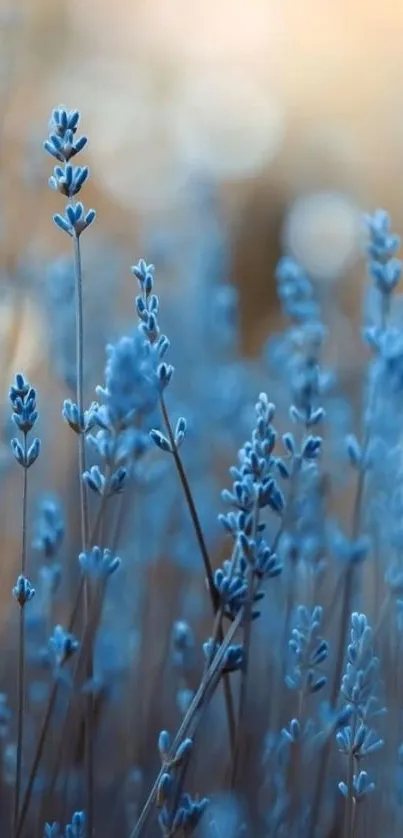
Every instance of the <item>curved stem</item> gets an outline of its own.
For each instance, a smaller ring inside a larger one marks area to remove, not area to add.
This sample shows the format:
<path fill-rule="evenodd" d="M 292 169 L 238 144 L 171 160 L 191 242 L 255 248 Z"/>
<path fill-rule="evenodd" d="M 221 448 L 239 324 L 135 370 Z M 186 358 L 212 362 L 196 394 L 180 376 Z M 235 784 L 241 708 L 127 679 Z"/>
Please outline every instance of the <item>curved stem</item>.
<path fill-rule="evenodd" d="M 160 400 L 161 409 L 170 442 L 175 463 L 185 496 L 189 510 L 202 557 L 214 613 L 218 612 L 219 604 L 219 598 L 214 583 L 214 579 L 212 567 L 208 551 L 190 487 L 177 446 L 163 395 L 161 395 Z"/>
<path fill-rule="evenodd" d="M 202 557 L 214 615 L 219 612 L 220 603 L 218 594 L 214 584 L 213 570 L 192 493 L 178 449 L 163 395 L 161 395 L 160 400 L 161 410 L 171 446 L 175 463 L 189 510 L 198 543 Z M 230 746 L 232 754 L 234 752 L 236 732 L 235 714 L 230 682 L 228 672 L 223 675 L 224 694 L 229 732 Z M 220 621 L 218 629 L 218 640 L 221 644 L 223 640 L 223 631 Z"/>

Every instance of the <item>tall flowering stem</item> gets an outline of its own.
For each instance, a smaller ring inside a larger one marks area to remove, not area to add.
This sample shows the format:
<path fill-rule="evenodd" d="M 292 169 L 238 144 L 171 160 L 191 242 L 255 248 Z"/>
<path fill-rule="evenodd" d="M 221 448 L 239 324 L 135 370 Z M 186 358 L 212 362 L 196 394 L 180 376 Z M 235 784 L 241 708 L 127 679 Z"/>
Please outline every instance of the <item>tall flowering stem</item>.
<path fill-rule="evenodd" d="M 348 761 L 347 782 L 339 782 L 339 789 L 346 801 L 344 838 L 354 838 L 356 831 L 356 806 L 375 790 L 375 783 L 371 781 L 366 771 L 360 770 L 363 759 L 382 748 L 384 743 L 370 725 L 372 717 L 383 711 L 378 702 L 379 671 L 379 662 L 373 651 L 373 633 L 364 614 L 353 613 L 351 617 L 351 633 L 348 648 L 346 669 L 341 684 L 341 697 L 347 711 L 349 724 L 341 728 L 337 734 L 336 738 L 339 751 L 346 756 Z"/>
<path fill-rule="evenodd" d="M 20 373 L 10 391 L 10 400 L 13 411 L 12 417 L 15 424 L 22 437 L 22 444 L 18 438 L 12 438 L 11 445 L 14 457 L 23 470 L 22 528 L 21 573 L 13 590 L 13 594 L 19 606 L 19 638 L 18 661 L 18 719 L 16 771 L 14 806 L 14 836 L 16 832 L 20 805 L 24 730 L 25 702 L 25 606 L 32 598 L 35 592 L 26 575 L 27 569 L 27 516 L 28 494 L 28 470 L 38 457 L 40 449 L 39 439 L 36 439 L 28 446 L 28 435 L 35 425 L 38 417 L 36 406 L 36 393 Z"/>
<path fill-rule="evenodd" d="M 277 466 L 277 460 L 273 455 L 278 435 L 272 425 L 275 409 L 265 394 L 261 393 L 255 407 L 256 413 L 256 426 L 253 431 L 251 441 L 246 442 L 239 452 L 239 466 L 230 470 L 234 479 L 232 492 L 224 490 L 223 499 L 237 511 L 220 517 L 221 522 L 231 533 L 239 547 L 239 559 L 236 568 L 225 563 L 223 570 L 216 571 L 215 582 L 222 603 L 231 609 L 235 607 L 244 599 L 243 643 L 240 690 L 237 719 L 236 742 L 231 769 L 231 786 L 236 787 L 241 761 L 241 752 L 245 737 L 245 721 L 247 705 L 249 664 L 252 635 L 252 622 L 260 614 L 256 609 L 255 581 L 263 576 L 267 578 L 277 576 L 283 569 L 275 554 L 275 545 L 269 546 L 264 536 L 265 525 L 260 522 L 261 511 L 268 507 L 282 519 L 284 510 L 284 497 L 273 474 Z"/>
<path fill-rule="evenodd" d="M 399 237 L 392 233 L 390 216 L 382 210 L 378 210 L 373 215 L 367 217 L 368 243 L 367 247 L 368 257 L 368 272 L 379 295 L 379 323 L 370 332 L 368 342 L 381 350 L 386 334 L 391 301 L 391 296 L 399 283 L 402 271 L 402 262 L 394 257 L 400 246 Z M 350 443 L 350 458 L 352 465 L 358 470 L 357 485 L 352 520 L 352 542 L 356 541 L 360 535 L 363 502 L 365 494 L 368 465 L 367 461 L 372 438 L 372 421 L 377 408 L 378 394 L 377 377 L 371 385 L 368 409 L 367 425 L 361 448 L 356 442 L 354 454 Z M 356 563 L 349 561 L 346 572 L 343 591 L 341 627 L 332 698 L 334 703 L 336 698 L 342 670 L 345 641 L 348 619 L 350 613 Z"/>
<path fill-rule="evenodd" d="M 96 213 L 92 210 L 85 212 L 83 204 L 76 201 L 76 197 L 89 176 L 89 168 L 71 165 L 70 160 L 83 149 L 87 142 L 86 136 L 76 137 L 79 120 L 79 111 L 68 111 L 64 108 L 60 107 L 53 111 L 50 126 L 50 135 L 44 145 L 46 151 L 62 164 L 55 166 L 53 175 L 49 181 L 51 187 L 69 199 L 63 215 L 57 214 L 53 217 L 55 224 L 73 239 L 74 250 L 76 312 L 76 406 L 77 421 L 75 429 L 78 435 L 78 464 L 80 495 L 81 545 L 83 552 L 89 548 L 89 517 L 87 487 L 82 475 L 86 472 L 86 429 L 84 405 L 84 337 L 82 271 L 80 237 L 83 231 L 93 222 Z M 90 692 L 87 699 L 86 734 L 86 765 L 88 832 L 90 837 L 93 833 L 93 749 L 92 720 L 93 715 L 92 698 Z M 89 584 L 84 582 L 84 622 L 87 623 L 89 612 Z M 92 678 L 92 661 L 90 657 L 88 661 L 87 678 Z"/>
<path fill-rule="evenodd" d="M 149 343 L 155 358 L 160 407 L 166 431 L 167 437 L 158 430 L 152 430 L 151 435 L 156 445 L 163 450 L 172 454 L 184 493 L 202 558 L 214 615 L 216 618 L 220 610 L 220 602 L 215 586 L 212 566 L 200 521 L 184 466 L 179 451 L 186 434 L 186 420 L 180 416 L 174 432 L 165 402 L 164 393 L 172 378 L 174 371 L 173 366 L 165 363 L 163 359 L 170 345 L 168 339 L 160 333 L 158 321 L 159 299 L 153 291 L 153 279 L 154 266 L 146 264 L 145 260 L 140 260 L 138 264 L 132 268 L 132 272 L 138 281 L 141 293 L 136 298 L 136 309 L 141 322 L 140 329 Z M 231 690 L 227 672 L 223 680 L 231 750 L 233 751 L 235 740 L 235 715 Z M 219 643 L 223 641 L 223 631 L 220 617 L 217 622 L 217 628 Z"/>

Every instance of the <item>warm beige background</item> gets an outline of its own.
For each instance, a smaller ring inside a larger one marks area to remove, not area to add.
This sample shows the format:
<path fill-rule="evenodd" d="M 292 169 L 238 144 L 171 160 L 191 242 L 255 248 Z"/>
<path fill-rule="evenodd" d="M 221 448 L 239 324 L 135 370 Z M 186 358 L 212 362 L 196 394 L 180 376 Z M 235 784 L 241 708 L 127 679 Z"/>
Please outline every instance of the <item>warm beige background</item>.
<path fill-rule="evenodd" d="M 327 274 L 328 262 L 350 253 L 356 241 L 356 210 L 386 204 L 394 215 L 397 227 L 403 228 L 403 206 L 400 182 L 403 161 L 402 72 L 403 4 L 395 0 L 381 5 L 373 0 L 218 0 L 117 0 L 112 4 L 92 0 L 51 3 L 46 0 L 25 0 L 9 5 L 2 0 L 3 154 L 2 188 L 7 201 L 1 260 L 13 264 L 23 245 L 39 233 L 38 241 L 50 249 L 60 248 L 60 241 L 48 224 L 55 197 L 41 194 L 50 166 L 39 150 L 50 110 L 58 101 L 81 108 L 84 128 L 91 138 L 88 153 L 93 172 L 93 186 L 87 190 L 87 201 L 97 204 L 100 224 L 133 251 L 137 233 L 180 217 L 185 202 L 186 184 L 196 172 L 219 183 L 234 232 L 234 274 L 238 282 L 245 282 L 245 264 L 252 260 L 254 281 L 266 297 L 283 221 L 296 198 L 320 191 L 325 193 L 318 211 L 300 212 L 304 225 L 296 248 L 311 267 L 313 251 L 321 252 L 318 271 Z M 334 191 L 343 195 L 336 205 L 327 199 Z"/>

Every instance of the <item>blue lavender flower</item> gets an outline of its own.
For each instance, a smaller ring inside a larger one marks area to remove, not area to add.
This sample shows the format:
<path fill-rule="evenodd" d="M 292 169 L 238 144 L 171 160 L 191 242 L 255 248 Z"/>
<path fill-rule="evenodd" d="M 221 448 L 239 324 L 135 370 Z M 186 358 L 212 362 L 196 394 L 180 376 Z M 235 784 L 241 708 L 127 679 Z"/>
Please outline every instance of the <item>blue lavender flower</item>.
<path fill-rule="evenodd" d="M 187 671 L 192 665 L 195 642 L 192 630 L 188 623 L 182 620 L 176 620 L 173 626 L 171 638 L 172 656 L 172 662 L 174 667 L 182 671 Z"/>
<path fill-rule="evenodd" d="M 49 648 L 55 661 L 56 666 L 59 667 L 63 666 L 79 648 L 79 643 L 72 633 L 65 630 L 61 625 L 57 625 L 54 629 L 53 633 L 49 640 Z"/>
<path fill-rule="evenodd" d="M 65 831 L 65 838 L 85 838 L 86 834 L 86 817 L 84 811 L 78 811 L 73 814 L 71 824 L 67 825 Z"/>
<path fill-rule="evenodd" d="M 61 507 L 57 500 L 50 498 L 46 498 L 41 502 L 40 511 L 37 523 L 37 531 L 33 546 L 42 553 L 45 559 L 49 561 L 56 557 L 63 541 L 65 533 L 65 524 L 63 519 Z"/>
<path fill-rule="evenodd" d="M 245 657 L 243 645 L 239 644 L 230 644 L 224 654 L 221 666 L 221 671 L 223 674 L 238 671 L 242 668 L 245 660 Z M 214 642 L 213 638 L 210 638 L 203 643 L 203 651 L 206 663 L 209 664 L 213 659 L 215 655 L 219 650 L 219 644 Z"/>
<path fill-rule="evenodd" d="M 287 256 L 282 258 L 278 264 L 276 271 L 277 288 L 279 297 L 286 315 L 297 323 L 303 323 L 308 321 L 317 319 L 318 309 L 311 281 L 298 263 L 290 257 Z"/>
<path fill-rule="evenodd" d="M 38 457 L 40 450 L 40 441 L 36 437 L 28 448 L 27 441 L 27 436 L 34 427 L 38 418 L 38 414 L 36 404 L 36 393 L 35 389 L 33 389 L 20 373 L 16 377 L 15 384 L 11 387 L 9 396 L 13 411 L 12 418 L 14 423 L 23 436 L 23 443 L 14 437 L 11 441 L 11 446 L 13 454 L 17 462 L 25 469 L 29 469 Z"/>
<path fill-rule="evenodd" d="M 56 225 L 70 236 L 78 238 L 86 228 L 92 224 L 96 215 L 93 209 L 86 211 L 83 204 L 75 202 L 75 197 L 89 177 L 89 168 L 72 165 L 69 161 L 84 148 L 88 139 L 84 136 L 78 139 L 74 138 L 78 128 L 79 116 L 79 111 L 67 111 L 63 106 L 53 110 L 50 126 L 50 134 L 48 140 L 44 144 L 45 150 L 63 164 L 55 167 L 53 176 L 49 178 L 49 185 L 70 199 L 63 215 L 59 214 L 54 215 L 54 221 Z"/>
<path fill-rule="evenodd" d="M 17 601 L 22 609 L 35 595 L 35 590 L 30 581 L 23 575 L 19 575 L 15 586 L 12 591 L 14 597 Z"/>
<path fill-rule="evenodd" d="M 44 829 L 43 838 L 61 838 L 60 825 L 56 822 L 51 823 L 46 823 Z"/>
<path fill-rule="evenodd" d="M 287 686 L 304 694 L 316 693 L 325 686 L 327 679 L 321 672 L 321 665 L 328 657 L 328 643 L 320 636 L 319 631 L 322 615 L 322 609 L 317 605 L 311 612 L 304 606 L 298 606 L 295 623 L 289 643 L 290 657 L 289 673 L 286 678 Z"/>
<path fill-rule="evenodd" d="M 83 573 L 88 576 L 95 579 L 105 579 L 114 573 L 119 567 L 121 562 L 120 558 L 114 556 L 111 550 L 107 548 L 102 549 L 96 545 L 88 551 L 79 555 L 79 560 Z"/>
<path fill-rule="evenodd" d="M 336 740 L 340 752 L 347 756 L 350 765 L 348 785 L 343 782 L 339 783 L 339 791 L 349 800 L 360 801 L 375 789 L 375 785 L 364 771 L 357 771 L 361 760 L 382 748 L 384 742 L 369 725 L 370 717 L 383 711 L 378 702 L 379 681 L 379 662 L 373 651 L 373 635 L 365 615 L 354 612 L 351 618 L 351 635 L 347 653 L 347 663 L 341 686 L 341 696 L 350 712 L 350 723 L 336 732 Z"/>
<path fill-rule="evenodd" d="M 153 411 L 157 403 L 158 395 L 158 382 L 155 361 L 148 342 L 140 330 L 136 330 L 132 336 L 122 338 L 115 344 L 107 347 L 107 362 L 105 370 L 105 386 L 97 388 L 97 394 L 102 400 L 102 404 L 96 412 L 96 419 L 100 427 L 108 429 L 112 426 L 118 430 L 127 428 L 133 424 L 138 424 L 140 419 Z"/>
<path fill-rule="evenodd" d="M 347 663 L 341 686 L 341 693 L 345 701 L 351 705 L 359 716 L 364 721 L 372 714 L 379 681 L 378 671 L 379 667 L 379 662 L 373 651 L 372 630 L 364 614 L 354 612 L 351 618 L 351 637 L 347 652 Z"/>
<path fill-rule="evenodd" d="M 369 237 L 367 249 L 369 257 L 368 268 L 369 274 L 374 281 L 376 286 L 382 295 L 387 296 L 393 292 L 400 281 L 402 270 L 401 260 L 394 258 L 400 247 L 400 237 L 391 232 L 391 220 L 389 214 L 380 208 L 371 216 L 366 216 L 366 221 Z"/>
<path fill-rule="evenodd" d="M 141 258 L 137 265 L 132 267 L 132 273 L 137 278 L 141 293 L 137 296 L 135 301 L 137 314 L 140 320 L 140 331 L 144 336 L 152 349 L 157 365 L 157 376 L 160 393 L 164 391 L 170 383 L 174 372 L 174 367 L 163 360 L 170 347 L 168 338 L 161 334 L 158 320 L 159 304 L 158 296 L 153 292 L 154 284 L 154 265 L 149 265 Z"/>
<path fill-rule="evenodd" d="M 360 771 L 359 773 L 354 775 L 352 783 L 353 793 L 353 799 L 358 802 L 365 798 L 375 790 L 375 783 L 371 781 L 366 771 Z M 349 793 L 347 784 L 343 782 L 340 782 L 338 787 L 343 797 L 347 798 Z"/>
<path fill-rule="evenodd" d="M 193 799 L 188 793 L 181 792 L 182 784 L 181 770 L 185 767 L 190 756 L 193 744 L 191 739 L 185 739 L 178 748 L 173 758 L 169 756 L 171 741 L 169 735 L 166 731 L 162 731 L 159 736 L 158 746 L 161 760 L 164 770 L 159 780 L 157 794 L 157 806 L 160 810 L 158 820 L 162 834 L 165 838 L 169 836 L 192 835 L 199 823 L 209 803 L 207 797 L 200 800 Z"/>

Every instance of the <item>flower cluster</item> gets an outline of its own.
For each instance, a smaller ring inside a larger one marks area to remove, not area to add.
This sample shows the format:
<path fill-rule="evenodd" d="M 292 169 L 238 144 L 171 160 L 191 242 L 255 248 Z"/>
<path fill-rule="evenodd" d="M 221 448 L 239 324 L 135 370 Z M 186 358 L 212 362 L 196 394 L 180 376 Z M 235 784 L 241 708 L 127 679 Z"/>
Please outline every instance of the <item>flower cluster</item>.
<path fill-rule="evenodd" d="M 69 161 L 84 148 L 88 139 L 84 136 L 76 138 L 80 116 L 78 111 L 68 111 L 60 106 L 53 111 L 50 126 L 50 134 L 44 145 L 45 150 L 63 165 L 54 167 L 54 173 L 49 180 L 50 187 L 69 198 L 64 214 L 54 214 L 54 223 L 70 236 L 78 238 L 86 228 L 90 226 L 95 218 L 95 211 L 91 209 L 86 211 L 83 204 L 75 201 L 75 197 L 80 191 L 89 176 L 89 168 L 72 165 Z"/>
<path fill-rule="evenodd" d="M 356 770 L 351 779 L 352 789 L 344 782 L 339 784 L 340 791 L 346 798 L 350 793 L 355 801 L 361 800 L 375 789 L 375 784 L 369 780 L 367 772 L 360 770 L 360 763 L 367 756 L 382 748 L 384 742 L 369 725 L 369 721 L 374 714 L 381 712 L 377 696 L 379 680 L 379 662 L 373 651 L 373 642 L 372 631 L 364 614 L 353 613 L 351 619 L 351 638 L 348 647 L 348 654 L 346 670 L 341 683 L 341 695 L 350 712 L 350 723 L 337 733 L 337 742 L 340 752 L 346 755 L 352 762 Z"/>
<path fill-rule="evenodd" d="M 295 623 L 289 643 L 290 659 L 289 673 L 286 678 L 287 686 L 304 694 L 310 694 L 318 692 L 326 685 L 327 679 L 325 675 L 321 674 L 321 665 L 327 660 L 329 652 L 328 643 L 320 636 L 319 631 L 322 615 L 322 608 L 317 605 L 311 612 L 304 606 L 298 606 Z"/>
<path fill-rule="evenodd" d="M 34 427 L 38 418 L 38 414 L 36 404 L 36 392 L 25 379 L 23 375 L 19 374 L 15 378 L 15 383 L 10 390 L 10 400 L 12 407 L 12 419 L 18 430 L 22 434 L 23 440 L 22 444 L 16 437 L 11 440 L 11 445 L 13 454 L 16 460 L 23 468 L 28 469 L 33 465 L 39 456 L 40 448 L 40 440 L 36 437 L 28 448 L 27 442 L 27 436 Z"/>
<path fill-rule="evenodd" d="M 163 771 L 159 781 L 157 795 L 157 805 L 160 811 L 158 820 L 163 838 L 171 838 L 182 835 L 191 836 L 196 829 L 209 803 L 207 797 L 199 800 L 192 798 L 189 794 L 182 791 L 184 774 L 188 760 L 192 751 L 193 743 L 191 739 L 185 739 L 176 751 L 173 757 L 170 756 L 171 742 L 170 737 L 167 731 L 161 731 L 159 738 L 159 750 Z"/>

